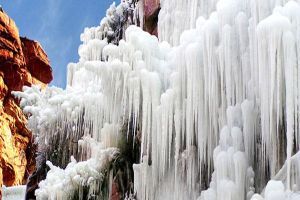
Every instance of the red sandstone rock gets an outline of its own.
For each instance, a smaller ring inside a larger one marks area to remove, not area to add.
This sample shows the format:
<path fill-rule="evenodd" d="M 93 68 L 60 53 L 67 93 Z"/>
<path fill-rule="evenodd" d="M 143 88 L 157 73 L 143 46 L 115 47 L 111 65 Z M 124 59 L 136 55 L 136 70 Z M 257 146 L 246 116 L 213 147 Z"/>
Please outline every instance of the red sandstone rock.
<path fill-rule="evenodd" d="M 21 184 L 24 184 L 28 175 L 34 170 L 34 148 L 31 142 L 32 140 L 32 135 L 30 131 L 26 126 L 27 122 L 26 116 L 23 113 L 18 104 L 18 101 L 13 98 L 10 91 L 21 90 L 24 85 L 29 86 L 33 84 L 39 84 L 43 87 L 52 80 L 52 70 L 47 56 L 39 43 L 25 38 L 20 38 L 18 30 L 13 20 L 8 17 L 5 12 L 0 12 L 0 188 L 2 184 L 9 186 Z"/>
<path fill-rule="evenodd" d="M 112 186 L 112 191 L 111 200 L 120 200 L 120 196 L 118 183 L 115 181 L 113 181 Z"/>
<path fill-rule="evenodd" d="M 158 16 L 160 9 L 160 1 L 158 0 L 145 0 L 144 3 L 144 19 L 145 21 L 144 26 L 144 30 L 148 32 L 153 35 L 156 35 L 157 37 L 157 26 Z"/>
<path fill-rule="evenodd" d="M 49 66 L 49 62 L 48 58 L 46 54 L 39 43 L 35 41 L 30 40 L 26 38 L 21 38 L 23 52 L 25 57 L 27 67 L 31 74 L 33 76 L 42 82 L 47 84 L 51 82 L 53 78 L 52 73 L 52 69 L 50 65 Z"/>
<path fill-rule="evenodd" d="M 153 15 L 160 6 L 160 1 L 158 0 L 145 0 L 144 3 L 144 14 L 147 18 L 148 17 L 152 15 Z"/>

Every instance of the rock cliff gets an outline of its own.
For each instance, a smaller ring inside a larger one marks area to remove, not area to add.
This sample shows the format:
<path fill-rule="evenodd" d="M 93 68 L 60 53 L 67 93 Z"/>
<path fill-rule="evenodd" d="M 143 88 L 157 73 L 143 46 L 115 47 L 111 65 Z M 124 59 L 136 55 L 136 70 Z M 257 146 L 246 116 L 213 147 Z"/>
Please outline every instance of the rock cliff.
<path fill-rule="evenodd" d="M 35 169 L 35 148 L 32 143 L 32 134 L 26 125 L 27 121 L 26 117 L 20 108 L 18 100 L 11 95 L 11 91 L 21 90 L 24 85 L 28 86 L 35 84 L 45 87 L 52 79 L 52 70 L 50 66 L 48 58 L 41 46 L 38 42 L 24 38 L 20 38 L 17 26 L 13 20 L 4 12 L 0 12 L 0 185 L 12 186 L 13 185 L 24 184 L 28 175 Z"/>

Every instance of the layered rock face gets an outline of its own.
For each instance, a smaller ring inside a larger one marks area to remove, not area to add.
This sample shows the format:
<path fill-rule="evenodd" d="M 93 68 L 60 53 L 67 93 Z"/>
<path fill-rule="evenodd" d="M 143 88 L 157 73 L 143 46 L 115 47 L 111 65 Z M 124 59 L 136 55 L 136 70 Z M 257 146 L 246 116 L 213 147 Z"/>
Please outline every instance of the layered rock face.
<path fill-rule="evenodd" d="M 0 12 L 0 186 L 3 185 L 9 186 L 21 184 L 25 183 L 27 176 L 35 169 L 35 148 L 32 143 L 32 134 L 26 125 L 27 121 L 26 117 L 20 108 L 18 100 L 11 95 L 11 91 L 21 90 L 24 85 L 28 86 L 35 84 L 45 87 L 52 79 L 52 70 L 47 56 L 39 43 L 25 38 L 20 38 L 17 26 L 13 20 L 9 18 L 7 14 L 3 12 Z"/>

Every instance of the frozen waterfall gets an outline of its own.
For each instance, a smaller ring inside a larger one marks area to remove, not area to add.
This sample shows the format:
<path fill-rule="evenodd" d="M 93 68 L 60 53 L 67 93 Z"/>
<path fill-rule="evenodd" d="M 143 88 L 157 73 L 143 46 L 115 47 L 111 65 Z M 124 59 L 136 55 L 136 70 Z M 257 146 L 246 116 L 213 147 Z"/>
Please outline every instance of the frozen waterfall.
<path fill-rule="evenodd" d="M 164 199 L 177 200 L 188 199 L 211 200 L 300 200 L 300 125 L 300 2 L 292 0 L 162 0 L 158 23 L 158 39 L 132 24 L 142 25 L 142 1 L 134 2 L 126 0 L 118 6 L 112 5 L 98 27 L 86 28 L 81 37 L 82 42 L 78 51 L 80 57 L 79 61 L 68 65 L 67 86 L 65 90 L 53 87 L 49 87 L 42 91 L 39 87 L 25 88 L 23 92 L 14 92 L 21 100 L 21 106 L 29 116 L 29 125 L 36 137 L 40 151 L 48 152 L 50 169 L 46 179 L 39 184 L 40 188 L 36 191 L 37 199 L 55 199 L 60 200 L 71 199 L 75 196 L 81 199 L 102 199 L 111 198 L 115 173 L 112 169 L 116 160 L 121 160 L 122 148 L 126 145 L 138 152 L 137 159 L 130 167 L 134 174 L 132 185 L 121 198 L 144 200 Z"/>

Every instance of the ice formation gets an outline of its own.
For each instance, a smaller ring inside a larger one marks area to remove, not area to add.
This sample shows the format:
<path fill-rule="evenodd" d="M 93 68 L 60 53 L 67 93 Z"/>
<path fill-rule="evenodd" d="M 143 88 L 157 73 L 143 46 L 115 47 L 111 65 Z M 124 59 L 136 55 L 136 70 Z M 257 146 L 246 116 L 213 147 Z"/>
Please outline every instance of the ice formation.
<path fill-rule="evenodd" d="M 88 198 L 86 199 L 91 199 L 95 196 L 98 195 L 100 199 L 105 199 L 109 198 L 109 195 L 102 191 L 104 187 L 109 187 L 105 185 L 111 180 L 106 180 L 103 173 L 104 169 L 109 166 L 105 166 L 110 163 L 116 156 L 118 150 L 111 148 L 113 149 L 99 150 L 98 152 L 99 156 L 93 157 L 85 161 L 79 162 L 77 163 L 75 159 L 71 157 L 71 161 L 65 169 L 60 168 L 52 165 L 52 164 L 49 160 L 47 164 L 50 166 L 50 171 L 48 172 L 46 181 L 41 181 L 39 184 L 40 189 L 36 190 L 36 195 L 37 199 L 77 199 L 84 195 Z M 83 191 L 86 189 L 88 191 Z"/>
<path fill-rule="evenodd" d="M 26 190 L 26 187 L 24 186 L 16 186 L 12 187 L 3 187 L 2 190 L 2 199 L 5 200 L 19 200 L 24 198 Z"/>
<path fill-rule="evenodd" d="M 135 26 L 129 26 L 123 34 L 121 40 L 113 40 L 111 25 L 115 23 L 114 19 L 124 17 L 124 10 L 129 9 L 130 1 L 126 1 L 117 7 L 113 6 L 109 9 L 107 18 L 102 21 L 100 26 L 85 30 L 81 37 L 83 43 L 79 48 L 80 59 L 78 63 L 71 63 L 68 67 L 68 83 L 66 90 L 50 87 L 42 91 L 38 87 L 25 88 L 23 93 L 14 93 L 22 98 L 21 105 L 30 116 L 29 124 L 36 136 L 40 148 L 58 156 L 55 165 L 66 166 L 73 154 L 79 162 L 69 164 L 64 170 L 52 167 L 45 181 L 41 182 L 40 187 L 36 192 L 38 199 L 44 199 L 45 191 L 58 190 L 64 185 L 57 185 L 54 177 L 62 174 L 63 180 L 77 179 L 78 175 L 77 169 L 94 160 L 96 164 L 91 166 L 95 173 L 83 177 L 82 186 L 99 175 L 102 170 L 101 166 L 111 162 L 101 158 L 106 148 L 118 148 L 120 138 L 125 132 L 127 139 L 130 135 L 140 142 L 140 155 L 139 162 L 133 165 L 134 177 L 134 196 L 138 199 L 260 200 L 299 199 L 300 181 L 299 139 L 300 133 L 299 121 L 300 85 L 300 3 L 296 1 L 222 0 L 218 1 L 198 0 L 163 0 L 158 22 L 159 40 Z M 68 194 L 56 193 L 52 199 L 65 199 L 71 196 L 77 186 L 70 185 Z M 141 19 L 141 10 L 134 9 L 133 14 Z"/>

